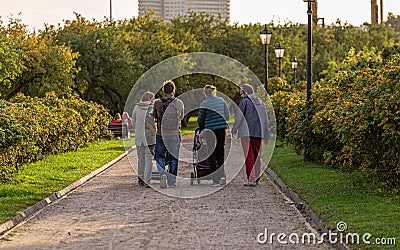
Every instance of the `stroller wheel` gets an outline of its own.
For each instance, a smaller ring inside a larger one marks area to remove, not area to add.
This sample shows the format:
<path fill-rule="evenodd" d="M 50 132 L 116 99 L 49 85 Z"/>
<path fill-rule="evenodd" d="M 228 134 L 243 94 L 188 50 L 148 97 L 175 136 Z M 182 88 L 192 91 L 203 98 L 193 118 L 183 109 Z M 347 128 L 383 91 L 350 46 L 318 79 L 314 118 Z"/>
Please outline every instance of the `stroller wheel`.
<path fill-rule="evenodd" d="M 192 172 L 191 174 L 190 185 L 193 185 L 194 183 L 194 173 Z"/>

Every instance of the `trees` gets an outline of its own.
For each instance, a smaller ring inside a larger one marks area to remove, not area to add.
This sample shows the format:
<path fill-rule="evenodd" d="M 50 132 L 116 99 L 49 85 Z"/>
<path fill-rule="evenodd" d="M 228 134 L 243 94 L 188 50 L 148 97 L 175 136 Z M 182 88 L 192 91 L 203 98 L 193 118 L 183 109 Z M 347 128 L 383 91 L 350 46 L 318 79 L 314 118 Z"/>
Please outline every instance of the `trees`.
<path fill-rule="evenodd" d="M 52 44 L 50 40 L 35 33 L 30 34 L 19 20 L 11 20 L 7 27 L 1 27 L 0 43 L 4 46 L 1 51 L 2 56 L 0 61 L 3 66 L 0 71 L 0 77 L 2 89 L 0 91 L 1 97 L 8 100 L 18 93 L 22 93 L 32 96 L 44 96 L 47 92 L 56 91 L 61 94 L 66 93 L 72 85 L 74 67 L 77 56 L 67 47 Z"/>
<path fill-rule="evenodd" d="M 76 60 L 76 66 L 78 70 L 75 76 L 73 89 L 79 96 L 85 100 L 97 102 L 107 107 L 112 111 L 122 110 L 126 96 L 129 91 L 132 84 L 138 76 L 136 72 L 140 71 L 141 66 L 137 61 L 135 56 L 129 48 L 124 33 L 120 33 L 115 22 L 109 23 L 108 21 L 100 22 L 95 21 L 91 22 L 77 14 L 75 20 L 65 22 L 65 26 L 56 30 L 54 28 L 46 30 L 47 34 L 54 34 L 55 38 L 55 43 L 61 46 L 69 46 L 73 52 L 79 54 Z"/>
<path fill-rule="evenodd" d="M 144 72 L 165 59 L 188 52 L 213 52 L 232 57 L 250 68 L 260 79 L 264 78 L 264 66 L 263 59 L 264 49 L 259 40 L 259 33 L 264 27 L 260 24 L 229 25 L 226 21 L 207 15 L 190 13 L 190 15 L 176 18 L 169 23 L 164 23 L 162 19 L 150 15 L 118 21 L 105 21 L 88 20 L 76 13 L 76 19 L 65 21 L 63 26 L 55 27 L 51 26 L 38 33 L 30 34 L 17 19 L 6 27 L 1 27 L 4 32 L 0 36 L 0 42 L 3 46 L 1 59 L 4 66 L 0 70 L 0 80 L 3 87 L 0 91 L 2 98 L 8 99 L 19 92 L 34 96 L 42 96 L 46 91 L 56 90 L 62 94 L 71 89 L 82 98 L 103 104 L 113 113 L 122 110 L 130 90 Z M 321 27 L 313 26 L 313 78 L 314 83 L 327 77 L 328 69 L 341 64 L 351 47 L 360 52 L 364 47 L 373 48 L 382 55 L 383 61 L 399 51 L 399 35 L 389 26 L 356 27 L 346 24 Z M 283 78 L 289 82 L 294 82 L 290 62 L 295 56 L 299 62 L 297 73 L 298 83 L 306 79 L 306 26 L 288 21 L 277 25 L 272 22 L 267 25 L 273 32 L 269 55 L 269 71 L 270 79 L 278 74 L 278 63 L 273 52 L 273 47 L 279 42 L 286 47 L 282 64 L 283 70 Z M 216 76 L 192 75 L 177 79 L 177 94 L 196 88 L 202 87 L 205 81 L 213 82 L 220 89 L 227 89 L 227 94 L 233 96 L 237 90 L 231 87 L 227 81 Z"/>
<path fill-rule="evenodd" d="M 395 15 L 392 13 L 388 13 L 387 22 L 386 20 L 385 25 L 390 27 L 395 31 L 399 33 L 400 33 L 400 15 Z"/>

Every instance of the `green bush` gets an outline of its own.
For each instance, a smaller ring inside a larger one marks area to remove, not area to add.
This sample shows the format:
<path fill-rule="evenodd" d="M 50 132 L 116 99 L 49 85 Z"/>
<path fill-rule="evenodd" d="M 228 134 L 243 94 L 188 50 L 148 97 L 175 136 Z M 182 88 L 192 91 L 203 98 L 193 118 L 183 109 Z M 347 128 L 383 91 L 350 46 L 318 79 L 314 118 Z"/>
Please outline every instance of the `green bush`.
<path fill-rule="evenodd" d="M 379 69 L 375 69 L 365 68 L 355 71 L 350 75 L 353 80 L 351 89 L 343 92 L 334 100 L 330 102 L 331 111 L 333 119 L 331 121 L 332 133 L 336 134 L 337 142 L 340 143 L 340 151 L 335 152 L 335 157 L 330 156 L 324 160 L 337 164 L 339 163 L 345 167 L 351 169 L 358 168 L 367 176 L 376 176 L 383 183 L 391 185 L 398 185 L 400 182 L 400 55 L 399 55 Z M 323 113 L 327 112 L 324 108 L 318 113 Z"/>
<path fill-rule="evenodd" d="M 297 153 L 302 153 L 306 141 L 311 159 L 323 161 L 350 171 L 357 170 L 371 180 L 376 180 L 383 184 L 383 187 L 398 187 L 400 180 L 400 53 L 379 67 L 376 63 L 378 56 L 367 56 L 368 52 L 373 55 L 374 51 L 361 52 L 356 55 L 352 50 L 349 57 L 344 63 L 343 69 L 337 69 L 313 91 L 312 99 L 307 105 L 304 100 L 304 94 L 296 92 L 279 91 L 273 94 L 272 98 L 277 118 L 279 134 L 295 146 Z M 366 66 L 371 64 L 374 68 Z"/>
<path fill-rule="evenodd" d="M 76 96 L 69 96 L 66 98 L 60 98 L 54 93 L 49 93 L 43 98 L 31 98 L 20 94 L 10 101 L 0 100 L 0 183 L 9 180 L 11 174 L 16 171 L 23 164 L 33 162 L 41 159 L 47 155 L 60 153 L 75 150 L 98 138 L 110 138 L 110 134 L 107 130 L 107 124 L 111 117 L 105 108 L 97 104 L 87 102 Z"/>

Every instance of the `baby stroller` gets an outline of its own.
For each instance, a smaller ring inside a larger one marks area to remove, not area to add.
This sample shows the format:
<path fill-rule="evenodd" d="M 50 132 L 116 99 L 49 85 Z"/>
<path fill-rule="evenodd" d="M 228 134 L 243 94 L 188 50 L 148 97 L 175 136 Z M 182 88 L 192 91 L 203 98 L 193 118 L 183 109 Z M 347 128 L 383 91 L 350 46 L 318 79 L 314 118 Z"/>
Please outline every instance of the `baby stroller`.
<path fill-rule="evenodd" d="M 197 183 L 200 184 L 200 180 L 210 180 L 212 179 L 211 170 L 208 159 L 207 158 L 208 154 L 207 145 L 205 134 L 201 132 L 200 128 L 195 129 L 195 134 L 193 142 L 193 164 L 194 172 L 191 172 L 191 177 L 190 184 L 193 185 L 195 179 L 196 181 L 197 179 Z"/>

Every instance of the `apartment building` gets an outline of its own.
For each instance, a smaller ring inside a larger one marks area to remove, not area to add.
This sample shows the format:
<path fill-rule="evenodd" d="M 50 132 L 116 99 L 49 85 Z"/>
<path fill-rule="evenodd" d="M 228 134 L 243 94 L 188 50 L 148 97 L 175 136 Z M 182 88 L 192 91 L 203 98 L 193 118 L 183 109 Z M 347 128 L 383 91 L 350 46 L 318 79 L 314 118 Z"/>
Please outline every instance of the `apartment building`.
<path fill-rule="evenodd" d="M 197 13 L 204 13 L 216 16 L 220 15 L 223 19 L 227 18 L 229 22 L 230 14 L 230 0 L 138 0 L 139 8 L 139 15 L 144 15 L 146 12 L 146 10 L 153 10 L 157 16 L 162 17 L 164 20 L 168 21 L 174 18 L 174 17 L 186 15 L 190 11 Z"/>

